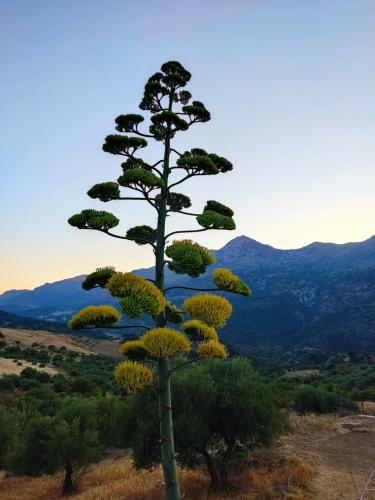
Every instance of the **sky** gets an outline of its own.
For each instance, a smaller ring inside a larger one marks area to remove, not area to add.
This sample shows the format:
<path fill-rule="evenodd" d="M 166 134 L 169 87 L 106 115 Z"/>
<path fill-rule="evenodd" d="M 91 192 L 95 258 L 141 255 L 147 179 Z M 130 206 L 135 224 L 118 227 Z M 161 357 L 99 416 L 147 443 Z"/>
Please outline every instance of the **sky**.
<path fill-rule="evenodd" d="M 197 126 L 177 140 L 180 150 L 200 147 L 227 157 L 235 164 L 232 173 L 193 180 L 182 188 L 192 198 L 194 211 L 200 211 L 207 199 L 215 199 L 234 208 L 237 230 L 201 233 L 194 239 L 210 248 L 219 248 L 234 237 L 242 234 L 279 248 L 297 248 L 315 241 L 343 242 L 364 240 L 375 233 L 375 2 L 371 0 L 178 0 L 0 0 L 1 121 L 0 126 L 0 290 L 27 288 L 92 271 L 108 264 L 124 271 L 153 265 L 150 249 L 90 231 L 80 231 L 66 224 L 69 217 L 85 208 L 107 209 L 121 218 L 120 233 L 137 224 L 154 225 L 152 209 L 135 202 L 100 203 L 87 197 L 86 192 L 93 184 L 118 178 L 122 158 L 106 154 L 101 148 L 105 136 L 114 132 L 114 118 L 120 114 L 137 113 L 145 82 L 166 60 L 178 60 L 193 74 L 189 91 L 211 111 L 212 121 Z M 195 228 L 194 219 L 178 215 L 168 226 L 175 229 Z M 147 151 L 148 158 L 161 159 L 161 144 Z"/>

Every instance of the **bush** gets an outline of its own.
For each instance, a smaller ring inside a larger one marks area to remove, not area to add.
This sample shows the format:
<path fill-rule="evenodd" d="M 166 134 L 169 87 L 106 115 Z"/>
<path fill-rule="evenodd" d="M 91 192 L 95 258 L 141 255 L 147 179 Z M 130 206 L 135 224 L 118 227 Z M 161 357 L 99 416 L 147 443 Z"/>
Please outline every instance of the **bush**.
<path fill-rule="evenodd" d="M 349 399 L 340 395 L 335 392 L 331 392 L 324 388 L 308 386 L 304 386 L 298 390 L 295 396 L 294 407 L 295 410 L 302 414 L 311 413 L 335 413 L 344 410 L 351 410 L 356 408 L 356 404 Z"/>
<path fill-rule="evenodd" d="M 271 445 L 275 437 L 281 432 L 284 422 L 270 388 L 255 371 L 246 359 L 236 358 L 226 362 L 215 360 L 203 361 L 194 366 L 190 365 L 175 372 L 171 380 L 174 399 L 174 421 L 176 450 L 179 462 L 184 466 L 193 467 L 205 462 L 211 477 L 211 487 L 217 489 L 226 487 L 228 470 L 232 460 L 244 450 Z M 158 420 L 154 410 L 157 399 L 157 388 L 153 386 L 132 397 L 126 427 L 133 430 L 128 439 L 128 445 L 132 446 L 136 467 L 151 466 L 159 462 L 159 447 Z"/>

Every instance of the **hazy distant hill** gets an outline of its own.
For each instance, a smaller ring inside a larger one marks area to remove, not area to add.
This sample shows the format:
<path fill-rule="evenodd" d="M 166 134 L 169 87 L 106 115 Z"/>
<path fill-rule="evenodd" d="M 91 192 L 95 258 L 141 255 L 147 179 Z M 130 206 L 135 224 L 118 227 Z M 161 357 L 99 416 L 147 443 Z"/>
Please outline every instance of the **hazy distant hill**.
<path fill-rule="evenodd" d="M 50 332 L 61 333 L 73 333 L 64 323 L 60 323 L 37 319 L 37 318 L 22 317 L 0 310 L 0 327 L 7 328 L 12 328 L 32 330 L 45 330 Z"/>
<path fill-rule="evenodd" d="M 375 350 L 375 236 L 363 242 L 342 244 L 314 243 L 297 250 L 279 250 L 244 236 L 234 239 L 215 253 L 218 260 L 216 265 L 228 267 L 242 276 L 253 288 L 253 296 L 248 298 L 231 295 L 230 299 L 234 306 L 234 313 L 223 333 L 225 338 L 233 343 L 243 343 L 255 345 L 313 346 L 334 351 L 347 350 Z M 7 292 L 0 296 L 0 308 L 16 314 L 64 322 L 78 309 L 90 304 L 116 303 L 105 291 L 98 289 L 88 292 L 82 290 L 81 285 L 84 275 L 39 287 L 32 291 L 24 290 Z M 210 273 L 196 280 L 168 272 L 167 284 L 181 284 L 191 286 L 206 286 L 210 284 Z M 175 290 L 170 296 L 173 302 L 180 303 L 189 292 Z M 143 275 L 152 276 L 152 269 L 136 271 Z"/>

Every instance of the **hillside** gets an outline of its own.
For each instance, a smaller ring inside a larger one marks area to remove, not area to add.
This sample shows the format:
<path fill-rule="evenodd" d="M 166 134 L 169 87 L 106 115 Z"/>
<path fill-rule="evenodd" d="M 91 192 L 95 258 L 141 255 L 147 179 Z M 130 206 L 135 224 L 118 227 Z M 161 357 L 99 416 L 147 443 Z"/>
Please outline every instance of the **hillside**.
<path fill-rule="evenodd" d="M 375 351 L 375 236 L 358 243 L 337 244 L 316 242 L 296 250 L 281 250 L 258 242 L 243 235 L 232 240 L 222 248 L 216 251 L 217 264 L 211 267 L 222 266 L 229 267 L 249 283 L 253 291 L 252 298 L 230 296 L 234 309 L 234 313 L 224 331 L 223 338 L 233 344 L 244 344 L 253 346 L 312 347 L 330 351 Z M 83 275 L 38 287 L 34 290 L 9 291 L 0 296 L 0 308 L 18 315 L 29 316 L 45 320 L 65 321 L 77 310 L 89 304 L 116 303 L 104 290 L 98 289 L 86 292 L 81 289 Z M 167 285 L 210 286 L 210 272 L 196 280 L 167 272 Z M 188 292 L 174 289 L 170 296 L 173 302 L 180 304 Z M 143 276 L 152 276 L 152 269 L 135 271 Z"/>
<path fill-rule="evenodd" d="M 39 348 L 47 348 L 51 345 L 54 345 L 56 349 L 65 348 L 68 350 L 87 355 L 94 354 L 103 354 L 115 357 L 120 357 L 118 351 L 120 340 L 110 340 L 92 339 L 88 337 L 68 335 L 57 335 L 48 331 L 13 328 L 7 328 L 1 327 L 0 329 L 5 341 L 12 344 L 16 344 L 27 347 L 37 344 Z"/>

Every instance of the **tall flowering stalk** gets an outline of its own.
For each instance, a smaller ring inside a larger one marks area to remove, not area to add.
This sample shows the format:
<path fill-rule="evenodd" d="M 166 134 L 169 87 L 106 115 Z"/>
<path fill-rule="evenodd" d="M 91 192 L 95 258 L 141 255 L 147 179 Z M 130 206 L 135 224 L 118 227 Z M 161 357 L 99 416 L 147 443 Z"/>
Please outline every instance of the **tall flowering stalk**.
<path fill-rule="evenodd" d="M 198 148 L 180 152 L 171 146 L 176 135 L 190 129 L 193 125 L 210 121 L 210 114 L 202 102 L 192 100 L 191 93 L 184 89 L 192 76 L 179 62 L 171 61 L 162 65 L 161 70 L 150 77 L 145 87 L 140 109 L 151 114 L 148 132 L 140 130 L 145 118 L 139 114 L 120 115 L 115 119 L 117 134 L 106 136 L 103 148 L 105 152 L 124 157 L 121 174 L 116 182 L 110 181 L 94 185 L 87 193 L 91 198 L 107 202 L 117 200 L 142 201 L 152 206 L 156 215 L 156 227 L 141 225 L 130 228 L 124 235 L 111 231 L 120 223 L 116 216 L 106 211 L 86 210 L 69 218 L 69 224 L 80 229 L 95 230 L 115 238 L 132 241 L 139 245 L 150 245 L 155 257 L 155 278 L 150 280 L 128 273 L 117 272 L 114 268 L 101 268 L 89 275 L 82 284 L 86 291 L 97 287 L 106 288 L 112 296 L 119 298 L 119 308 L 127 317 L 134 319 L 148 313 L 155 321 L 155 328 L 151 329 L 143 325 L 122 326 L 120 313 L 111 306 L 91 306 L 82 310 L 70 320 L 72 329 L 95 328 L 143 328 L 147 331 L 136 340 L 125 342 L 120 349 L 126 360 L 118 365 L 115 372 L 115 378 L 128 392 L 141 390 L 153 380 L 152 364 L 156 364 L 159 389 L 159 408 L 161 452 L 167 500 L 181 499 L 177 474 L 173 434 L 170 377 L 178 365 L 171 369 L 170 362 L 174 356 L 193 352 L 196 358 L 227 358 L 225 346 L 220 343 L 216 329 L 224 326 L 233 309 L 227 298 L 206 292 L 223 291 L 247 296 L 251 293 L 249 287 L 228 269 L 220 268 L 213 272 L 213 287 L 203 290 L 191 287 L 166 287 L 164 277 L 166 265 L 175 273 L 198 277 L 216 260 L 208 249 L 188 239 L 177 241 L 170 239 L 178 234 L 216 230 L 235 230 L 232 209 L 214 200 L 209 200 L 200 213 L 188 212 L 191 205 L 190 197 L 173 190 L 179 185 L 197 176 L 210 176 L 232 171 L 232 163 L 225 158 Z M 166 232 L 166 217 L 175 213 L 194 218 L 200 227 L 196 229 Z M 146 147 L 148 139 L 157 141 L 163 148 L 163 157 L 151 165 L 139 157 L 139 151 Z M 181 309 L 167 301 L 168 292 L 177 288 L 204 292 L 186 299 Z M 185 321 L 184 315 L 191 317 Z M 121 188 L 125 188 L 125 197 Z"/>

